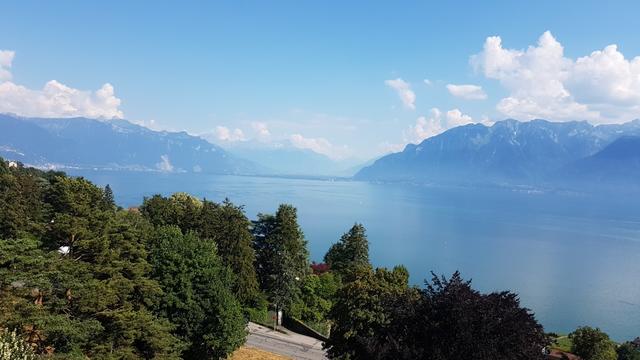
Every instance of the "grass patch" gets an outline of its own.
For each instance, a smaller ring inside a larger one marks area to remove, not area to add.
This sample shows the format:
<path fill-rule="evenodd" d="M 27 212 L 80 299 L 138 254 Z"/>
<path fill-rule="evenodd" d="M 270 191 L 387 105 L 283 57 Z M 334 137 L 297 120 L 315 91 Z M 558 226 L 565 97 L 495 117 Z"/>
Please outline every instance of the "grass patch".
<path fill-rule="evenodd" d="M 562 351 L 569 352 L 571 351 L 572 343 L 571 339 L 568 336 L 564 335 L 559 335 L 553 339 L 551 347 Z"/>
<path fill-rule="evenodd" d="M 330 322 L 326 321 L 322 321 L 318 322 L 304 322 L 305 326 L 306 325 L 317 332 L 327 337 L 329 336 L 330 326 Z"/>

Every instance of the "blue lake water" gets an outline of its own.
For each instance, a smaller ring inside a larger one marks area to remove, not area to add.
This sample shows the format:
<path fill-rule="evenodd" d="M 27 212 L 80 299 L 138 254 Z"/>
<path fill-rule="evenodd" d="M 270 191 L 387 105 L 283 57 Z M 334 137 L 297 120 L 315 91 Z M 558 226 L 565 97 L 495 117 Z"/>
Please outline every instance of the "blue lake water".
<path fill-rule="evenodd" d="M 313 260 L 320 261 L 328 248 L 355 222 L 362 222 L 368 230 L 371 261 L 376 267 L 403 264 L 410 270 L 412 283 L 420 285 L 433 272 L 449 275 L 459 269 L 464 277 L 473 279 L 473 286 L 483 291 L 512 290 L 519 294 L 524 305 L 533 310 L 547 331 L 567 333 L 582 325 L 598 326 L 619 341 L 640 336 L 640 202 L 636 195 L 602 195 L 533 193 L 501 189 L 448 189 L 411 185 L 372 184 L 364 182 L 311 180 L 234 176 L 69 171 L 75 175 L 82 175 L 102 186 L 110 184 L 115 193 L 118 204 L 125 207 L 140 205 L 144 196 L 182 191 L 219 202 L 226 197 L 238 204 L 244 204 L 248 216 L 254 220 L 258 212 L 274 212 L 279 203 L 291 203 L 298 208 L 299 221 L 305 233 Z"/>

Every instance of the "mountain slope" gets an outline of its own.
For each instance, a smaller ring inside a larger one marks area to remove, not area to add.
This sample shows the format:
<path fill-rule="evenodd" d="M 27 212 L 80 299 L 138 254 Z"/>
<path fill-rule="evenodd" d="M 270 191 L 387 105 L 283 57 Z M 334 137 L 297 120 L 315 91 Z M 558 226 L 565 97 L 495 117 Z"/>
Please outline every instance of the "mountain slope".
<path fill-rule="evenodd" d="M 287 140 L 266 143 L 254 142 L 250 141 L 230 144 L 225 148 L 231 153 L 243 158 L 249 159 L 271 170 L 271 174 L 278 175 L 340 176 L 352 176 L 356 171 L 348 171 L 358 163 L 358 160 L 350 159 L 336 160 L 322 154 L 313 151 L 309 149 L 304 149 L 296 147 Z"/>
<path fill-rule="evenodd" d="M 574 162 L 568 165 L 561 171 L 562 175 L 568 179 L 579 182 L 591 183 L 632 184 L 636 186 L 640 186 L 640 136 L 622 136 L 596 154 Z"/>
<path fill-rule="evenodd" d="M 202 139 L 183 132 L 154 131 L 123 120 L 110 120 L 104 121 L 84 118 L 58 119 L 23 118 L 11 115 L 0 115 L 0 156 L 37 166 L 50 166 L 86 168 L 144 170 L 218 173 L 223 174 L 256 173 L 263 171 L 261 167 L 253 163 L 231 155 L 221 148 Z"/>
<path fill-rule="evenodd" d="M 489 127 L 481 124 L 472 124 L 451 129 L 437 136 L 425 140 L 418 145 L 409 144 L 402 152 L 385 156 L 356 174 L 355 179 L 381 181 L 414 181 L 467 183 L 488 182 L 532 183 L 546 180 L 553 172 L 574 161 L 593 155 L 622 135 L 640 135 L 640 124 L 638 120 L 621 125 L 607 125 L 593 126 L 586 122 L 570 122 L 558 123 L 541 120 L 522 122 L 514 120 L 503 120 Z"/>

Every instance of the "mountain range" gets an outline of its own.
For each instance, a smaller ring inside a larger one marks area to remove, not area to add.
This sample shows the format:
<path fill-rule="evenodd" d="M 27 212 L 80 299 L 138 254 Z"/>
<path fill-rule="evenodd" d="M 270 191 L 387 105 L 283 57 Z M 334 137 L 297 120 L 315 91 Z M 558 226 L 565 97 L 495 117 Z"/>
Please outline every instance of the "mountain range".
<path fill-rule="evenodd" d="M 640 120 L 616 125 L 592 125 L 587 122 L 553 122 L 542 120 L 523 122 L 512 120 L 499 121 L 492 125 L 472 124 L 454 128 L 416 144 L 408 144 L 402 152 L 390 154 L 364 165 L 346 161 L 339 162 L 309 150 L 299 149 L 288 143 L 256 144 L 246 143 L 225 149 L 202 138 L 183 132 L 155 131 L 124 120 L 100 120 L 83 118 L 43 119 L 0 114 L 0 157 L 43 168 L 116 170 L 259 175 L 311 175 L 353 176 L 357 180 L 388 182 L 413 182 L 447 184 L 503 184 L 507 185 L 586 184 L 593 186 L 608 184 L 640 186 Z"/>
<path fill-rule="evenodd" d="M 457 127 L 425 140 L 418 144 L 408 144 L 402 152 L 384 156 L 371 165 L 362 169 L 355 175 L 355 179 L 373 181 L 413 181 L 452 184 L 490 183 L 501 184 L 527 184 L 531 185 L 569 181 L 598 181 L 639 182 L 630 174 L 637 174 L 640 169 L 640 119 L 620 125 L 592 125 L 587 122 L 552 122 L 544 120 L 521 122 L 512 119 L 497 122 L 490 126 L 474 124 Z"/>
<path fill-rule="evenodd" d="M 58 119 L 26 118 L 12 115 L 0 114 L 0 156 L 34 166 L 48 168 L 66 168 L 178 172 L 201 172 L 223 174 L 254 174 L 267 173 L 267 169 L 255 163 L 233 155 L 216 145 L 212 144 L 201 138 L 182 132 L 154 131 L 124 120 L 101 120 L 82 118 L 66 118 Z"/>

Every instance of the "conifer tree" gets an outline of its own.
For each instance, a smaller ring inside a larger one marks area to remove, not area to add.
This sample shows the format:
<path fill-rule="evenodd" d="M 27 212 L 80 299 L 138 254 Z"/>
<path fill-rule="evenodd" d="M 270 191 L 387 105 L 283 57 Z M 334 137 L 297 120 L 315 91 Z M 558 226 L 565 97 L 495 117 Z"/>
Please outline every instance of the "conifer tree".
<path fill-rule="evenodd" d="M 255 254 L 252 244 L 252 235 L 250 231 L 251 223 L 246 216 L 242 207 L 235 205 L 227 199 L 220 205 L 205 200 L 202 207 L 199 231 L 201 238 L 210 239 L 215 241 L 222 263 L 230 268 L 237 278 L 232 291 L 243 305 L 252 305 L 258 295 L 258 283 L 254 266 L 255 260 Z"/>
<path fill-rule="evenodd" d="M 324 261 L 329 265 L 332 270 L 342 274 L 351 269 L 369 265 L 369 246 L 364 225 L 356 223 L 351 229 L 340 238 L 339 242 L 332 245 L 324 257 Z"/>
<path fill-rule="evenodd" d="M 266 293 L 270 301 L 278 308 L 289 310 L 292 304 L 299 300 L 301 282 L 309 272 L 309 265 L 307 243 L 297 221 L 297 211 L 292 205 L 282 204 L 274 216 L 262 214 L 254 225 L 255 246 L 257 253 L 257 270 L 259 275 L 261 287 Z"/>
<path fill-rule="evenodd" d="M 215 359 L 224 358 L 245 342 L 245 323 L 239 302 L 234 297 L 229 285 L 233 284 L 234 278 L 228 268 L 222 265 L 217 253 L 215 244 L 212 240 L 200 239 L 193 231 L 183 235 L 178 227 L 160 227 L 151 241 L 151 262 L 153 266 L 153 276 L 161 285 L 164 293 L 158 306 L 160 313 L 176 325 L 174 333 L 187 344 L 183 357 L 191 359 Z"/>

